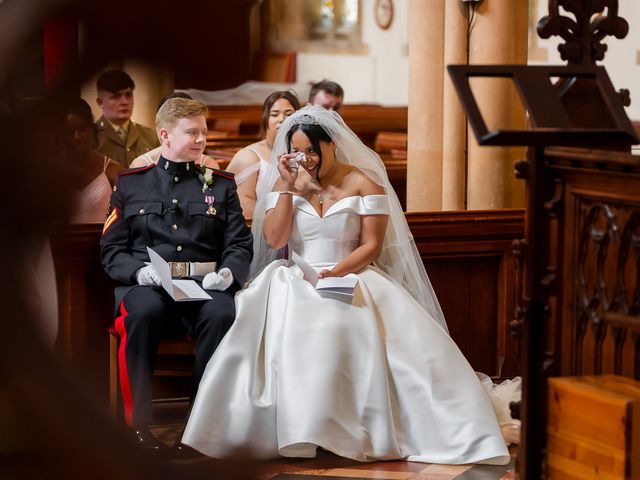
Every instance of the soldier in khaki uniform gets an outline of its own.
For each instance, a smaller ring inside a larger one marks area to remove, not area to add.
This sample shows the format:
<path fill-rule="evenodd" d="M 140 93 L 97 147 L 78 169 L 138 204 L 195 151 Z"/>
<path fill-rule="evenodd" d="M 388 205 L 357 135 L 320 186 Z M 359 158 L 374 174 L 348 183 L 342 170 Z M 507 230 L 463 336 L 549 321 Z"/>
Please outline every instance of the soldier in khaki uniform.
<path fill-rule="evenodd" d="M 145 126 L 135 123 L 131 119 L 134 103 L 133 92 L 135 85 L 130 76 L 122 70 L 110 70 L 103 73 L 97 80 L 97 103 L 103 109 L 103 114 L 96 122 L 98 142 L 97 151 L 119 162 L 126 168 L 138 156 L 159 146 L 159 141 L 155 131 Z"/>

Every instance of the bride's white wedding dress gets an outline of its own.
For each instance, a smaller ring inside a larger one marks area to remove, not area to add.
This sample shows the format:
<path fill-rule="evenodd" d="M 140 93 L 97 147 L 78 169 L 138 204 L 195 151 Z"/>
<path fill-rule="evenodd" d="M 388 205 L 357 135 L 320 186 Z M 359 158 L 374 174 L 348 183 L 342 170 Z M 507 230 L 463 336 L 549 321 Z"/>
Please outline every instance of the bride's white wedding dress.
<path fill-rule="evenodd" d="M 492 404 L 478 377 L 444 329 L 393 279 L 373 265 L 358 273 L 359 281 L 352 303 L 321 297 L 296 266 L 282 259 L 267 266 L 236 298 L 237 318 L 207 366 L 182 441 L 209 456 L 222 457 L 240 448 L 260 458 L 289 457 L 314 457 L 318 446 L 344 457 L 362 461 L 401 459 L 438 463 L 508 463 L 509 457 Z M 344 197 L 328 209 L 322 218 L 303 197 L 293 196 L 294 220 L 289 247 L 317 269 L 333 266 L 359 245 L 361 215 L 387 214 L 389 209 L 386 195 Z M 279 193 L 269 193 L 267 209 L 275 207 Z"/>

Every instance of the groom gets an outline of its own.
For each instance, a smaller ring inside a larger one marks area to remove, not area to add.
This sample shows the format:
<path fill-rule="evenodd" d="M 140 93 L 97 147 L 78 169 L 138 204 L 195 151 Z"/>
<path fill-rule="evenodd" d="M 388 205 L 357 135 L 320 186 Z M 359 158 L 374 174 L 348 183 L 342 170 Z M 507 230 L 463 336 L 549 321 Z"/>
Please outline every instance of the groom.
<path fill-rule="evenodd" d="M 157 350 L 161 338 L 169 332 L 185 332 L 198 343 L 193 374 L 194 395 L 208 361 L 235 318 L 234 294 L 247 279 L 252 255 L 252 235 L 246 224 L 238 198 L 233 174 L 210 169 L 202 173 L 195 163 L 204 151 L 206 140 L 206 106 L 200 102 L 183 98 L 171 98 L 159 110 L 156 117 L 156 130 L 161 143 L 162 153 L 157 164 L 122 172 L 112 194 L 108 217 L 104 225 L 101 246 L 102 263 L 107 273 L 121 285 L 115 289 L 117 313 L 114 326 L 119 338 L 118 364 L 125 419 L 128 425 L 133 426 L 138 444 L 154 451 L 163 448 L 145 426 L 152 420 L 151 405 L 151 378 Z M 176 302 L 161 288 L 159 274 L 149 262 L 148 245 L 170 264 L 173 278 L 188 277 L 200 281 L 212 300 Z"/>

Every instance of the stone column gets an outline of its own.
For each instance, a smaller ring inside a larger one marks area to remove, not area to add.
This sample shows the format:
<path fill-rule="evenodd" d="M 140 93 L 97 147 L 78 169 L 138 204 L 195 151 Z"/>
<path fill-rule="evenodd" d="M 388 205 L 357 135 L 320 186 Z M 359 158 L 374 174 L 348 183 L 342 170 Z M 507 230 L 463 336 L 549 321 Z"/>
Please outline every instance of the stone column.
<path fill-rule="evenodd" d="M 470 64 L 527 64 L 527 34 L 528 0 L 492 0 L 480 4 L 477 9 L 475 22 L 470 39 Z M 523 156 L 523 149 L 518 149 L 499 147 L 479 147 L 470 129 L 468 139 L 467 209 L 495 209 L 522 206 L 524 184 L 513 179 L 513 162 Z M 523 128 L 525 124 L 525 115 L 524 108 L 511 81 L 503 79 L 487 79 L 477 78 L 472 81 L 472 89 L 489 129 L 497 127 Z"/>
<path fill-rule="evenodd" d="M 411 0 L 409 20 L 409 93 L 408 126 L 407 195 L 407 211 L 419 211 L 442 210 L 442 137 L 443 106 L 442 101 L 443 89 L 444 47 L 444 0 Z"/>
<path fill-rule="evenodd" d="M 308 2 L 294 1 L 279 1 L 275 12 L 278 16 L 275 25 L 277 25 L 275 42 L 276 41 L 280 51 L 290 51 L 294 49 L 296 42 L 306 37 L 309 26 L 308 23 L 311 13 L 309 10 Z"/>
<path fill-rule="evenodd" d="M 468 10 L 467 5 L 457 1 L 453 2 L 447 1 L 445 5 L 444 26 L 445 32 L 443 82 L 443 139 L 442 182 L 442 210 L 464 210 L 466 195 L 466 159 L 467 125 L 466 116 L 445 66 L 452 64 L 467 64 L 467 44 Z"/>

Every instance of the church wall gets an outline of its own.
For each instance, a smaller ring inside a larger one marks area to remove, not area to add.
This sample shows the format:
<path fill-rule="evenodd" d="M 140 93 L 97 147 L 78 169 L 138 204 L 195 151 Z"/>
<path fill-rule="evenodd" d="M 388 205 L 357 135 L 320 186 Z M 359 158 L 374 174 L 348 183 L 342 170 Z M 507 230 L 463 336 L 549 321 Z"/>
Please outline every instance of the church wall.
<path fill-rule="evenodd" d="M 326 77 L 341 84 L 345 90 L 345 102 L 350 103 L 373 103 L 387 106 L 406 105 L 408 96 L 408 16 L 409 2 L 405 0 L 394 2 L 394 16 L 391 26 L 386 30 L 381 29 L 375 22 L 374 13 L 375 0 L 361 0 L 361 33 L 366 53 L 355 55 L 299 52 L 297 62 L 297 83 L 316 82 Z"/>
<path fill-rule="evenodd" d="M 409 2 L 405 0 L 394 2 L 394 19 L 389 29 L 384 30 L 377 26 L 374 16 L 375 0 L 361 0 L 361 35 L 363 46 L 359 54 L 342 54 L 299 52 L 297 58 L 297 84 L 313 83 L 323 78 L 335 80 L 345 88 L 347 103 L 368 103 L 388 106 L 407 105 L 408 93 L 408 28 Z M 616 89 L 626 88 L 631 91 L 632 105 L 626 109 L 631 119 L 640 121 L 640 81 L 633 81 L 640 77 L 640 27 L 640 2 L 632 0 L 620 0 L 619 13 L 628 21 L 630 28 L 628 36 L 621 41 L 610 37 L 605 41 L 610 47 L 602 64 L 607 68 Z M 155 104 L 164 93 L 171 89 L 173 75 L 168 71 L 160 86 L 146 80 L 150 77 L 157 78 L 157 72 L 152 72 L 143 65 L 126 65 L 135 81 L 141 86 L 137 93 L 137 105 L 134 111 L 134 120 L 149 124 L 153 123 Z M 557 37 L 545 40 L 530 34 L 529 64 L 562 64 L 557 48 L 560 41 Z M 533 3 L 533 17 L 530 22 L 530 29 L 534 31 L 537 20 L 548 13 L 547 0 L 529 0 Z M 100 112 L 95 103 L 95 80 L 91 79 L 82 90 L 82 96 L 92 105 L 96 118 Z M 144 91 L 152 85 L 152 91 Z"/>
<path fill-rule="evenodd" d="M 348 103 L 378 103 L 384 105 L 406 105 L 408 96 L 408 15 L 409 1 L 394 1 L 394 21 L 388 30 L 382 30 L 376 25 L 374 17 L 374 0 L 361 0 L 362 40 L 368 51 L 362 55 L 335 55 L 302 52 L 298 54 L 297 78 L 300 83 L 315 82 L 325 77 L 337 81 L 345 87 Z M 616 89 L 626 88 L 631 91 L 632 105 L 626 109 L 631 119 L 640 121 L 640 81 L 633 81 L 640 77 L 640 26 L 640 2 L 633 0 L 619 0 L 619 14 L 628 21 L 631 30 L 624 40 L 609 38 L 605 41 L 610 47 L 602 64 L 606 67 Z M 556 49 L 560 41 L 557 37 L 545 40 L 536 37 L 530 47 L 529 64 L 559 64 L 563 63 Z M 544 0 L 529 0 L 534 3 L 533 8 L 534 15 L 529 25 L 535 35 L 535 25 L 540 18 L 548 13 L 548 2 Z"/>

